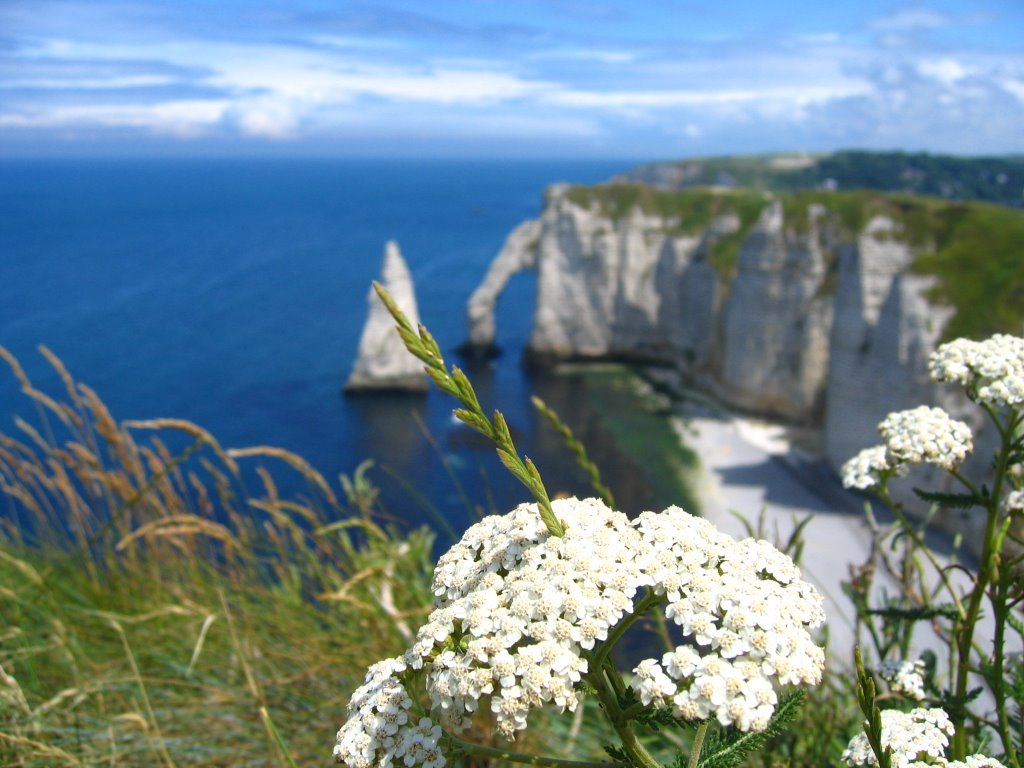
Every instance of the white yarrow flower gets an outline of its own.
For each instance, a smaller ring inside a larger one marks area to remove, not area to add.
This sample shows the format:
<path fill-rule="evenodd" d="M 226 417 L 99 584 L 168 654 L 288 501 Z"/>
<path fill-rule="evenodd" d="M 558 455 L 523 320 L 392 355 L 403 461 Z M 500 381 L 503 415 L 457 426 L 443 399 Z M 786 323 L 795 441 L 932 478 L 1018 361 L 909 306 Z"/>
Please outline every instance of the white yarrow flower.
<path fill-rule="evenodd" d="M 952 419 L 945 411 L 936 407 L 920 406 L 914 409 L 889 414 L 878 426 L 886 447 L 886 461 L 892 465 L 900 463 L 932 463 L 947 469 L 954 469 L 972 449 L 972 436 L 970 428 L 964 422 Z"/>
<path fill-rule="evenodd" d="M 1003 497 L 1001 505 L 1003 513 L 1020 512 L 1024 511 L 1024 489 L 1019 490 L 1013 490 L 1009 492 Z"/>
<path fill-rule="evenodd" d="M 436 604 L 405 656 L 373 665 L 349 704 L 349 718 L 340 731 L 334 757 L 354 768 L 392 768 L 396 765 L 443 767 L 442 728 L 456 734 L 468 726 L 470 715 L 489 703 L 499 733 L 509 739 L 526 726 L 530 711 L 548 704 L 573 712 L 580 702 L 579 685 L 588 671 L 588 655 L 634 609 L 633 600 L 646 588 L 666 598 L 665 614 L 681 627 L 686 641 L 660 660 L 646 659 L 635 668 L 632 684 L 642 703 L 670 707 L 685 719 L 716 717 L 720 723 L 752 731 L 765 729 L 777 705 L 777 687 L 819 683 L 825 657 L 808 632 L 823 622 L 822 598 L 787 557 L 766 542 L 732 539 L 707 522 L 673 506 L 661 513 L 646 512 L 634 522 L 595 499 L 553 501 L 553 511 L 566 528 L 565 537 L 551 537 L 534 503 L 521 505 L 507 515 L 487 517 L 469 528 L 460 541 L 439 559 L 432 584 Z M 412 700 L 401 681 L 413 673 L 423 681 L 432 716 L 411 723 Z"/>
<path fill-rule="evenodd" d="M 824 664 L 824 651 L 814 643 L 809 631 L 823 624 L 822 596 L 802 578 L 793 561 L 766 542 L 749 539 L 735 541 L 702 518 L 693 517 L 675 506 L 659 514 L 643 513 L 635 523 L 650 547 L 645 568 L 651 575 L 653 591 L 669 598 L 664 615 L 679 626 L 686 642 L 657 661 L 648 658 L 636 668 L 633 686 L 640 697 L 665 698 L 668 685 L 660 676 L 665 675 L 678 691 L 670 699 L 675 715 L 686 720 L 716 717 L 722 725 L 733 725 L 742 730 L 764 730 L 777 704 L 776 688 L 786 685 L 806 685 L 819 683 Z"/>
<path fill-rule="evenodd" d="M 924 683 L 925 664 L 922 659 L 914 660 L 887 660 L 882 662 L 879 669 L 879 674 L 889 685 L 891 690 L 902 694 L 919 702 L 925 698 Z"/>
<path fill-rule="evenodd" d="M 899 475 L 906 474 L 907 468 L 902 464 L 891 465 L 888 460 L 886 447 L 879 445 L 864 449 L 842 466 L 841 475 L 844 487 L 865 490 L 877 486 L 881 481 L 883 473 L 887 473 Z"/>
<path fill-rule="evenodd" d="M 441 728 L 427 717 L 410 726 L 409 715 L 413 702 L 398 676 L 408 667 L 402 658 L 383 660 L 370 667 L 362 685 L 353 693 L 348 706 L 348 718 L 338 732 L 333 754 L 335 760 L 352 768 L 386 768 L 401 759 L 407 765 L 419 765 L 428 768 L 442 768 L 446 762 L 439 746 Z"/>
<path fill-rule="evenodd" d="M 984 341 L 979 342 L 967 339 L 958 339 L 940 346 L 930 357 L 929 366 L 933 380 L 953 382 L 963 385 L 979 401 L 997 406 L 1024 404 L 1024 338 L 1003 334 L 997 334 Z"/>
<path fill-rule="evenodd" d="M 953 727 L 945 710 L 917 708 L 908 713 L 895 710 L 882 710 L 881 715 L 882 728 L 881 739 L 883 748 L 887 746 L 892 749 L 892 764 L 894 768 L 906 768 L 915 762 L 924 760 L 930 762 L 943 758 L 945 750 L 953 733 Z M 860 733 L 851 740 L 841 758 L 850 768 L 859 768 L 877 765 L 877 760 L 864 733 Z"/>

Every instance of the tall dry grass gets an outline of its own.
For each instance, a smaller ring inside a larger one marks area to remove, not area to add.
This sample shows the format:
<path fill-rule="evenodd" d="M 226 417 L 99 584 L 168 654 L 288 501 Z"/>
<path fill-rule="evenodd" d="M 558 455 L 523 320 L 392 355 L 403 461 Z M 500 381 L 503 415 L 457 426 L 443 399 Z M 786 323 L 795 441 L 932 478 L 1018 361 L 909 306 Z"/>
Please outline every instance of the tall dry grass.
<path fill-rule="evenodd" d="M 12 354 L 0 347 L 0 353 L 37 415 L 30 421 L 18 419 L 0 437 L 0 766 L 167 766 L 326 765 L 348 693 L 359 683 L 367 663 L 402 652 L 429 605 L 432 536 L 426 529 L 400 535 L 375 522 L 375 490 L 360 470 L 335 488 L 300 456 L 269 446 L 225 450 L 205 429 L 180 419 L 117 422 L 94 391 L 73 379 L 53 353 L 42 351 L 64 384 L 59 395 L 36 389 Z M 301 491 L 282 494 L 274 478 L 294 477 Z"/>

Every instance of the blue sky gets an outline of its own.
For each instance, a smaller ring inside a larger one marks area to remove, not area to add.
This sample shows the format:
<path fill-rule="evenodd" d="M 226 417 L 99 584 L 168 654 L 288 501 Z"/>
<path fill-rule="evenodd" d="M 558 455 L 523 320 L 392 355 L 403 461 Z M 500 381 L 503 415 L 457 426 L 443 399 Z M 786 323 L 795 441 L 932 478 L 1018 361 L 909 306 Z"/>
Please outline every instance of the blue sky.
<path fill-rule="evenodd" d="M 394 0 L 389 2 L 193 0 L 0 0 L 0 155 L 51 153 L 234 153 L 255 154 L 564 156 L 650 158 L 773 151 L 890 148 L 971 154 L 1024 152 L 1024 0 L 893 2 L 886 0 L 765 2 L 760 0 Z"/>

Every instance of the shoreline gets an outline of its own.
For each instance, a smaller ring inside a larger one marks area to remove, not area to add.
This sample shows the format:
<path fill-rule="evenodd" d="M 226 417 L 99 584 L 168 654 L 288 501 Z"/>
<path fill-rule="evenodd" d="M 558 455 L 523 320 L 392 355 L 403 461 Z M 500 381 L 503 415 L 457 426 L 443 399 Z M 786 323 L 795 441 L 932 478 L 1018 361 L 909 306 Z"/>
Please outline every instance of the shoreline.
<path fill-rule="evenodd" d="M 849 578 L 849 564 L 863 562 L 870 552 L 871 534 L 863 512 L 863 498 L 843 488 L 837 474 L 821 461 L 794 447 L 782 424 L 684 402 L 678 405 L 673 421 L 681 443 L 698 455 L 697 481 L 702 504 L 700 513 L 720 530 L 740 539 L 750 534 L 739 515 L 763 537 L 774 543 L 785 544 L 803 518 L 813 517 L 803 530 L 804 545 L 799 565 L 805 577 L 815 585 L 824 597 L 831 653 L 843 659 L 854 644 L 854 610 L 841 585 Z"/>

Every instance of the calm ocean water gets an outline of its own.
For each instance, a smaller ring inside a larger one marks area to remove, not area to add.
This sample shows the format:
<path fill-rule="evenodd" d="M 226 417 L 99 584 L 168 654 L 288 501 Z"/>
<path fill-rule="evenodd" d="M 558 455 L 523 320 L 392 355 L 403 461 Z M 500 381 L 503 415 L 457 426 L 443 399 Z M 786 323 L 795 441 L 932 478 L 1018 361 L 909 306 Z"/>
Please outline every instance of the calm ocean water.
<path fill-rule="evenodd" d="M 64 160 L 0 161 L 0 343 L 16 355 L 37 386 L 57 392 L 58 380 L 35 348 L 42 343 L 58 354 L 76 378 L 97 390 L 118 420 L 170 416 L 192 420 L 210 430 L 226 448 L 268 443 L 298 452 L 332 480 L 370 458 L 398 473 L 451 516 L 456 529 L 463 526 L 466 510 L 431 441 L 436 441 L 474 504 L 486 505 L 490 496 L 501 509 L 527 497 L 504 473 L 490 449 L 450 418 L 451 401 L 433 391 L 425 398 L 395 397 L 343 398 L 339 391 L 352 366 L 363 321 L 369 284 L 378 275 L 384 242 L 396 239 L 414 275 L 421 316 L 450 358 L 465 336 L 464 305 L 513 226 L 539 213 L 544 186 L 555 181 L 596 182 L 628 168 L 625 162 L 282 160 Z M 534 457 L 552 486 L 580 491 L 583 485 L 552 439 L 545 438 L 527 400 L 531 391 L 546 384 L 522 370 L 518 362 L 531 325 L 533 278 L 523 274 L 514 279 L 498 310 L 499 338 L 506 354 L 472 373 L 485 406 L 503 409 L 523 451 Z M 0 371 L 0 424 L 10 432 L 14 414 L 33 415 L 5 366 Z M 425 519 L 421 508 L 379 469 L 373 477 L 388 487 L 384 499 L 391 511 L 410 520 Z M 562 382 L 547 397 L 574 398 Z M 428 427 L 430 440 L 416 424 L 417 417 Z"/>

